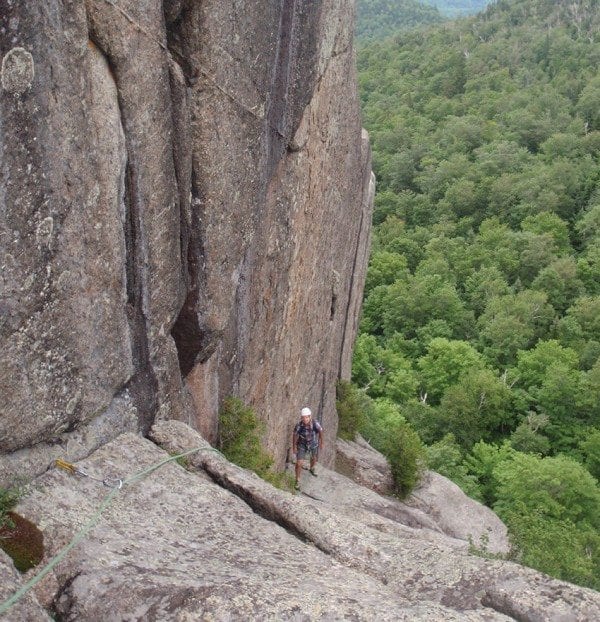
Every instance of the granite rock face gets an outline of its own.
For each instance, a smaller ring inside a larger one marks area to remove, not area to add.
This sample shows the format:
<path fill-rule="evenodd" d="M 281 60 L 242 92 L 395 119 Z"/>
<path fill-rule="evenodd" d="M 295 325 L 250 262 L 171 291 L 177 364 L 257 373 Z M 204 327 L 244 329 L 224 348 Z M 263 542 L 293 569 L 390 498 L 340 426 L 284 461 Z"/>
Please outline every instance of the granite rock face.
<path fill-rule="evenodd" d="M 340 438 L 336 439 L 336 459 L 335 466 L 336 470 L 350 478 L 354 481 L 381 494 L 391 494 L 393 490 L 393 478 L 390 466 L 385 456 L 374 449 L 358 433 L 354 441 L 347 441 Z"/>
<path fill-rule="evenodd" d="M 126 483 L 95 527 L 35 590 L 36 599 L 61 620 L 137 619 L 152 620 L 240 619 L 267 620 L 481 620 L 568 621 L 599 619 L 600 594 L 561 582 L 509 562 L 487 560 L 468 554 L 467 543 L 428 528 L 406 526 L 398 516 L 384 516 L 369 499 L 378 495 L 323 467 L 316 479 L 307 473 L 301 481 L 302 493 L 296 495 L 276 490 L 253 474 L 230 464 L 185 424 L 173 421 L 156 424 L 149 436 L 162 447 L 129 433 L 102 447 L 79 465 L 94 477 L 120 477 L 126 479 L 169 457 L 169 453 L 198 448 L 182 465 L 174 461 L 140 479 Z M 17 509 L 43 529 L 48 555 L 52 555 L 80 530 L 110 490 L 98 482 L 54 470 L 43 475 Z"/>
<path fill-rule="evenodd" d="M 494 512 L 480 503 L 470 498 L 452 481 L 432 471 L 424 471 L 419 484 L 408 498 L 401 503 L 389 498 L 372 495 L 363 489 L 359 489 L 361 500 L 358 505 L 365 504 L 378 513 L 396 517 L 400 522 L 415 527 L 426 527 L 463 541 L 488 553 L 507 555 L 510 551 L 507 528 Z M 393 480 L 389 464 L 384 456 L 372 448 L 361 436 L 357 435 L 355 441 L 336 440 L 336 470 L 362 486 L 382 494 L 392 494 Z M 327 494 L 334 498 L 339 495 L 333 484 Z M 352 502 L 344 492 L 344 504 L 357 505 L 358 499 Z M 341 491 L 346 491 L 346 487 L 341 487 Z"/>
<path fill-rule="evenodd" d="M 473 546 L 481 548 L 491 553 L 507 554 L 510 548 L 507 528 L 492 510 L 484 505 L 468 497 L 456 484 L 445 477 L 432 471 L 426 471 L 417 487 L 406 501 L 407 505 L 420 510 L 433 520 L 447 534 L 457 538 L 470 541 Z"/>
<path fill-rule="evenodd" d="M 5 453 L 51 439 L 104 411 L 134 373 L 125 284 L 126 249 L 123 232 L 124 206 L 121 198 L 125 172 L 125 149 L 116 87 L 107 62 L 89 42 L 83 3 L 28 3 L 3 1 L 1 8 L 0 49 L 4 56 L 2 63 L 0 158 L 0 247 L 2 255 L 2 286 L 0 293 L 0 392 L 3 400 L 0 415 L 0 452 Z M 14 64 L 7 61 L 19 48 L 30 54 L 29 82 L 20 74 L 20 89 L 5 87 L 15 81 Z"/>
<path fill-rule="evenodd" d="M 373 191 L 368 140 L 361 131 L 354 73 L 352 0 L 261 0 L 250 3 L 233 0 L 103 0 L 0 1 L 0 394 L 0 478 L 10 478 L 16 463 L 38 473 L 46 468 L 45 450 L 68 446 L 74 432 L 87 441 L 69 453 L 76 460 L 127 428 L 147 432 L 156 419 L 184 419 L 211 440 L 216 439 L 218 406 L 225 396 L 235 395 L 253 406 L 268 426 L 267 446 L 283 466 L 292 425 L 301 407 L 309 404 L 332 437 L 336 431 L 335 380 L 348 376 L 366 265 Z M 102 439 L 85 431 L 104 421 Z M 35 446 L 39 451 L 14 459 L 14 454 Z M 332 464 L 332 448 L 322 458 Z"/>

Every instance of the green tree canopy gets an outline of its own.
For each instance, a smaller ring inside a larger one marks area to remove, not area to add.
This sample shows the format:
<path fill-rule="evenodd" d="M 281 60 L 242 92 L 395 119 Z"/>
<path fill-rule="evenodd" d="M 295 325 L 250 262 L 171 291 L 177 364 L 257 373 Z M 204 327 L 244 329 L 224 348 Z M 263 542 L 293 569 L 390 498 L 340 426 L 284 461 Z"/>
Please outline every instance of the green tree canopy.
<path fill-rule="evenodd" d="M 427 348 L 427 353 L 417 361 L 423 389 L 428 395 L 430 403 L 438 403 L 447 388 L 457 383 L 462 375 L 473 369 L 482 369 L 486 366 L 483 357 L 468 342 L 457 340 L 450 340 L 442 337 L 438 337 L 431 340 Z"/>
<path fill-rule="evenodd" d="M 500 462 L 494 471 L 494 477 L 498 483 L 496 491 L 497 500 L 493 508 L 510 528 L 516 545 L 521 549 L 523 562 L 559 577 L 593 587 L 598 587 L 599 581 L 597 556 L 600 551 L 600 489 L 597 482 L 583 466 L 574 460 L 562 456 L 541 458 L 527 454 L 518 453 L 510 460 Z"/>
<path fill-rule="evenodd" d="M 445 423 L 446 429 L 453 433 L 458 443 L 467 450 L 475 443 L 481 440 L 489 441 L 500 438 L 511 430 L 515 419 L 510 388 L 490 370 L 474 368 L 461 376 L 457 383 L 447 388 L 440 403 L 439 415 Z"/>
<path fill-rule="evenodd" d="M 428 445 L 429 463 L 488 504 L 498 503 L 524 562 L 555 575 L 598 588 L 598 527 L 578 514 L 542 512 L 532 500 L 509 495 L 509 481 L 495 476 L 504 472 L 517 482 L 519 459 L 538 471 L 548 472 L 553 459 L 571 460 L 563 466 L 597 475 L 596 433 L 600 428 L 600 133 L 598 122 L 598 60 L 600 56 L 600 4 L 586 1 L 504 0 L 490 4 L 483 15 L 394 33 L 389 38 L 360 42 L 358 58 L 360 94 L 364 123 L 370 134 L 377 185 L 371 262 L 360 330 L 372 339 L 357 341 L 353 378 L 372 396 L 389 401 Z"/>

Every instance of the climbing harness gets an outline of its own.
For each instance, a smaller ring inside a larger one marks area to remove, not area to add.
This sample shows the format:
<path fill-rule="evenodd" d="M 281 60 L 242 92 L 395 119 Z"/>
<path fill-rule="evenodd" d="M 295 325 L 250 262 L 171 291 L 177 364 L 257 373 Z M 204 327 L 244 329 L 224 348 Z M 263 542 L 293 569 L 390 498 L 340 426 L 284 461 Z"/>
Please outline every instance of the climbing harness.
<path fill-rule="evenodd" d="M 202 446 L 169 457 L 154 464 L 124 480 L 116 478 L 110 478 L 100 479 L 89 474 L 79 467 L 61 459 L 55 461 L 55 466 L 72 474 L 89 478 L 111 488 L 96 511 L 89 520 L 75 535 L 70 542 L 59 551 L 38 574 L 33 577 L 9 598 L 0 604 L 0 615 L 4 614 L 13 605 L 25 595 L 57 566 L 66 556 L 89 532 L 98 522 L 102 514 L 111 504 L 114 498 L 122 488 L 130 485 L 170 462 L 200 451 L 213 451 L 222 455 L 216 448 Z"/>

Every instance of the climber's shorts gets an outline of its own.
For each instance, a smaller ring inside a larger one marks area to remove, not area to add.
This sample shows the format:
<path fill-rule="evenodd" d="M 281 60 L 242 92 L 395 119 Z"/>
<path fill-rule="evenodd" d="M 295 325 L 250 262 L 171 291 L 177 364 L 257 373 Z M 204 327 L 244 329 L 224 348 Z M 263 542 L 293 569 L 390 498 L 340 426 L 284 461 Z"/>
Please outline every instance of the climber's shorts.
<path fill-rule="evenodd" d="M 300 446 L 298 446 L 297 455 L 297 460 L 304 460 L 308 457 L 316 459 L 318 458 L 318 446 L 311 448 Z"/>

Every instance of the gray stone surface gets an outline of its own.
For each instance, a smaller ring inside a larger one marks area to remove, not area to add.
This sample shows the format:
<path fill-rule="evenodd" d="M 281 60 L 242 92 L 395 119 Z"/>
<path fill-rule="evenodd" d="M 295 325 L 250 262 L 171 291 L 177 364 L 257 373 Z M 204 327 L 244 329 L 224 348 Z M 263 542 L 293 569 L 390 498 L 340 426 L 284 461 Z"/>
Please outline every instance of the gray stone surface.
<path fill-rule="evenodd" d="M 306 472 L 302 480 L 302 493 L 295 495 L 275 489 L 255 475 L 229 463 L 188 426 L 174 421 L 157 423 L 150 434 L 164 449 L 133 434 L 122 435 L 78 464 L 93 476 L 129 478 L 177 452 L 200 448 L 180 464 L 174 461 L 134 482 L 126 483 L 94 528 L 35 590 L 38 600 L 62 620 L 342 620 L 553 620 L 594 620 L 600 615 L 600 594 L 558 581 L 512 563 L 486 560 L 468 554 L 465 543 L 428 529 L 407 527 L 396 517 L 385 517 L 367 497 L 378 495 L 357 485 L 342 476 L 321 468 L 316 479 Z M 98 482 L 53 469 L 37 480 L 32 493 L 19 504 L 19 512 L 37 523 L 43 531 L 48 555 L 56 553 L 92 516 L 109 491 Z"/>
<path fill-rule="evenodd" d="M 98 418 L 116 422 L 108 437 L 119 435 L 125 425 L 109 416 L 114 401 L 127 397 L 142 432 L 158 419 L 180 419 L 215 439 L 217 410 L 224 396 L 236 395 L 254 406 L 259 416 L 269 424 L 266 444 L 282 467 L 299 407 L 309 403 L 333 439 L 336 429 L 335 380 L 348 376 L 367 260 L 373 185 L 368 138 L 361 133 L 352 48 L 353 4 L 351 0 L 240 1 L 116 0 L 34 0 L 30 2 L 4 2 L 0 14 L 0 161 L 0 471 L 12 470 L 10 453 L 68 443 L 71 436 Z M 19 463 L 39 474 L 43 460 L 20 456 Z M 322 458 L 333 463 L 332 444 Z"/>
<path fill-rule="evenodd" d="M 381 494 L 391 494 L 393 490 L 393 479 L 390 466 L 387 460 L 383 455 L 372 448 L 361 436 L 357 434 L 355 441 L 346 441 L 342 439 L 336 439 L 336 459 L 335 466 L 336 470 L 356 482 Z"/>
<path fill-rule="evenodd" d="M 337 559 L 306 538 L 260 516 L 251 505 L 212 481 L 173 462 L 138 482 L 125 486 L 88 537 L 57 567 L 55 580 L 59 586 L 51 607 L 61 620 L 342 620 L 429 620 L 433 618 L 452 620 L 508 620 L 505 616 L 491 612 L 460 612 L 433 602 L 412 602 L 393 587 Z M 20 505 L 20 511 L 35 520 L 44 530 L 49 555 L 66 542 L 87 521 L 108 491 L 101 484 L 54 470 L 41 478 L 35 491 Z M 118 475 L 125 478 L 168 456 L 147 440 L 128 434 L 107 445 L 79 465 L 95 476 Z M 310 501 L 275 491 L 277 498 L 315 525 L 328 517 Z M 255 476 L 223 462 L 223 467 L 237 473 L 250 490 L 264 490 L 265 484 Z M 203 442 L 188 429 L 174 427 L 196 444 Z M 48 600 L 45 584 L 38 589 Z M 190 458 L 192 468 L 199 464 L 195 458 Z M 320 530 L 325 535 L 328 529 L 326 523 Z M 216 453 L 204 452 L 218 460 Z"/>
<path fill-rule="evenodd" d="M 4 615 L 0 613 L 0 620 L 8 622 L 11 620 L 17 622 L 46 622 L 52 619 L 40 605 L 33 593 L 29 593 L 13 605 Z M 16 570 L 10 558 L 0 549 L 0 606 L 12 597 L 14 593 L 22 587 L 23 583 L 22 575 Z"/>
<path fill-rule="evenodd" d="M 458 486 L 448 479 L 432 471 L 427 471 L 423 476 L 420 484 L 406 501 L 406 504 L 422 511 L 437 524 L 444 533 L 460 539 L 469 541 L 476 547 L 491 553 L 507 554 L 510 550 L 507 528 L 492 510 L 480 503 L 466 496 Z"/>

